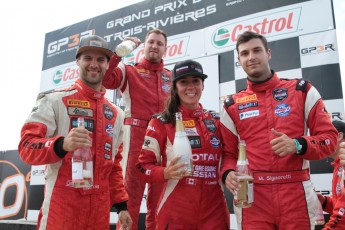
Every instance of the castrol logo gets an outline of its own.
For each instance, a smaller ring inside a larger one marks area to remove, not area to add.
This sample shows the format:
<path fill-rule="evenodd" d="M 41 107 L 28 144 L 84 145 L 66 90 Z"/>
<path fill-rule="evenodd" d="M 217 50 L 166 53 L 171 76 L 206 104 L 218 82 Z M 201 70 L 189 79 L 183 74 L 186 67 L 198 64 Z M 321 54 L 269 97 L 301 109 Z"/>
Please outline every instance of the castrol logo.
<path fill-rule="evenodd" d="M 222 48 L 226 46 L 230 46 L 235 45 L 239 35 L 246 31 L 252 31 L 266 36 L 267 37 L 274 36 L 287 33 L 297 32 L 298 28 L 298 24 L 300 16 L 301 8 L 295 8 L 297 9 L 292 9 L 281 12 L 276 12 L 271 14 L 260 16 L 237 22 L 222 26 L 221 28 L 217 28 L 214 32 L 212 38 L 213 39 L 212 43 L 214 47 L 218 48 Z"/>

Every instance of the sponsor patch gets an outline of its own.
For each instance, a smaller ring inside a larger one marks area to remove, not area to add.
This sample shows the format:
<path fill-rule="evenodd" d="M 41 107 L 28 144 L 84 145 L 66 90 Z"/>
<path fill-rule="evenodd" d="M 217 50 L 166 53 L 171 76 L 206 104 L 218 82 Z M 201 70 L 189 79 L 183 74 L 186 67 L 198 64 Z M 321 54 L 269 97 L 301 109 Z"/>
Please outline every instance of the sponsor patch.
<path fill-rule="evenodd" d="M 168 84 L 162 84 L 162 87 L 163 91 L 168 92 L 170 92 L 170 85 Z"/>
<path fill-rule="evenodd" d="M 236 100 L 236 103 L 243 103 L 251 101 L 258 101 L 256 94 L 252 94 L 254 95 L 249 95 L 241 98 L 237 98 Z"/>
<path fill-rule="evenodd" d="M 109 105 L 104 104 L 103 107 L 103 111 L 106 118 L 106 119 L 111 120 L 114 116 L 114 112 L 111 107 L 107 106 Z"/>
<path fill-rule="evenodd" d="M 76 116 L 93 117 L 93 111 L 94 110 L 90 109 L 75 107 L 68 107 L 68 114 L 71 115 Z"/>
<path fill-rule="evenodd" d="M 207 129 L 211 132 L 215 132 L 217 128 L 216 127 L 215 122 L 212 120 L 203 120 L 204 123 Z"/>
<path fill-rule="evenodd" d="M 254 110 L 245 112 L 239 114 L 240 120 L 242 120 L 253 117 L 259 116 L 259 110 Z"/>
<path fill-rule="evenodd" d="M 152 131 L 155 132 L 155 128 L 152 126 L 148 126 L 147 129 Z"/>
<path fill-rule="evenodd" d="M 105 159 L 110 160 L 111 158 L 110 154 L 106 153 L 105 152 L 104 157 Z"/>
<path fill-rule="evenodd" d="M 144 139 L 144 145 L 145 147 L 149 147 L 150 143 L 150 140 L 146 139 L 145 141 Z"/>
<path fill-rule="evenodd" d="M 94 128 L 94 121 L 91 119 L 84 119 L 84 123 L 85 127 L 88 131 L 93 132 Z M 79 118 L 76 117 L 72 118 L 71 123 L 71 127 L 74 128 L 78 127 L 78 119 Z"/>
<path fill-rule="evenodd" d="M 193 128 L 185 128 L 186 135 L 189 136 L 199 136 L 199 135 L 196 128 L 195 127 Z"/>
<path fill-rule="evenodd" d="M 212 147 L 217 148 L 221 147 L 220 146 L 220 142 L 219 139 L 215 136 L 213 135 L 210 140 L 210 142 L 212 146 Z"/>
<path fill-rule="evenodd" d="M 203 147 L 201 145 L 201 141 L 200 136 L 188 136 L 189 141 L 192 148 L 199 148 Z"/>
<path fill-rule="evenodd" d="M 106 151 L 111 151 L 111 144 L 109 143 L 105 143 L 104 148 Z"/>
<path fill-rule="evenodd" d="M 288 96 L 288 89 L 286 88 L 277 88 L 279 89 L 274 89 L 272 93 L 273 93 L 273 96 L 275 100 L 280 102 L 287 98 Z"/>
<path fill-rule="evenodd" d="M 258 102 L 256 100 L 255 102 L 251 102 L 244 104 L 242 104 L 238 105 L 238 110 L 241 110 L 253 107 L 257 107 L 258 106 Z"/>
<path fill-rule="evenodd" d="M 69 99 L 68 98 L 67 103 L 68 108 L 69 106 L 73 107 L 74 106 L 86 108 L 90 108 L 90 103 L 89 101 L 81 100 L 77 100 Z"/>
<path fill-rule="evenodd" d="M 186 120 L 188 121 L 183 121 L 184 128 L 185 127 L 190 127 L 188 128 L 195 127 L 195 123 L 194 120 Z"/>
<path fill-rule="evenodd" d="M 204 112 L 200 109 L 196 109 L 198 110 L 193 111 L 193 115 L 194 117 L 198 117 Z"/>
<path fill-rule="evenodd" d="M 284 117 L 290 114 L 290 111 L 291 109 L 289 105 L 284 103 L 285 104 L 280 104 L 276 106 L 275 110 L 275 114 L 280 117 Z"/>
<path fill-rule="evenodd" d="M 161 79 L 165 82 L 170 82 L 170 78 L 169 75 L 163 72 L 161 72 Z"/>
<path fill-rule="evenodd" d="M 105 128 L 105 132 L 107 133 L 109 137 L 112 137 L 113 135 L 113 125 L 111 124 L 107 124 Z"/>

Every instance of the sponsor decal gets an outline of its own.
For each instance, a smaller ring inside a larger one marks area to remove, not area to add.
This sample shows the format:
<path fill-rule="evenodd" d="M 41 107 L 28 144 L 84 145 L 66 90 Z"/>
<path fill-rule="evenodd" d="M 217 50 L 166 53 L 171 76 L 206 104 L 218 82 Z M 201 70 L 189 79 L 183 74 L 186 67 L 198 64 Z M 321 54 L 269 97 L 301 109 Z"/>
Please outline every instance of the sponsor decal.
<path fill-rule="evenodd" d="M 113 135 L 113 125 L 111 124 L 107 124 L 105 128 L 105 132 L 107 133 L 109 137 L 112 137 Z"/>
<path fill-rule="evenodd" d="M 193 177 L 202 178 L 217 178 L 217 167 L 212 165 L 194 165 L 193 172 Z"/>
<path fill-rule="evenodd" d="M 256 107 L 258 106 L 258 102 L 256 100 L 255 102 L 251 102 L 244 104 L 242 104 L 238 105 L 238 110 L 240 110 L 247 109 L 252 107 Z"/>
<path fill-rule="evenodd" d="M 147 129 L 152 131 L 155 132 L 155 128 L 154 127 L 149 125 L 147 128 Z"/>
<path fill-rule="evenodd" d="M 185 128 L 186 135 L 189 136 L 199 136 L 198 132 L 197 134 L 197 130 L 194 126 L 194 128 Z"/>
<path fill-rule="evenodd" d="M 151 174 L 151 170 L 150 169 L 146 169 L 145 171 L 145 175 L 150 175 Z"/>
<path fill-rule="evenodd" d="M 94 128 L 94 121 L 91 119 L 84 119 L 84 123 L 85 127 L 88 131 L 93 132 Z M 78 127 L 78 118 L 74 117 L 76 118 L 72 118 L 71 122 L 71 124 L 72 122 L 71 127 L 74 128 Z"/>
<path fill-rule="evenodd" d="M 76 107 L 68 107 L 68 114 L 74 116 L 80 116 L 89 117 L 93 117 L 93 111 L 92 109 L 88 109 Z"/>
<path fill-rule="evenodd" d="M 187 121 L 183 121 L 184 128 L 185 127 L 189 127 L 190 128 L 195 127 L 195 123 L 194 120 L 185 120 Z"/>
<path fill-rule="evenodd" d="M 285 34 L 287 33 L 298 32 L 299 20 L 301 13 L 301 8 L 295 8 L 284 11 L 276 12 L 267 15 L 267 14 L 260 16 L 222 26 L 221 28 L 217 28 L 213 33 L 212 40 L 212 45 L 216 48 L 223 48 L 229 46 L 235 46 L 239 35 L 246 31 L 252 31 L 264 35 L 268 38 L 274 36 Z"/>
<path fill-rule="evenodd" d="M 328 52 L 332 52 L 336 51 L 336 45 L 334 44 L 321 44 L 319 45 L 318 45 L 306 48 L 302 48 L 300 51 L 302 56 L 306 55 L 319 54 Z"/>
<path fill-rule="evenodd" d="M 276 115 L 280 117 L 284 117 L 290 114 L 290 110 L 291 110 L 290 106 L 288 104 L 282 103 L 284 104 L 280 104 L 275 107 L 275 111 L 274 111 Z"/>
<path fill-rule="evenodd" d="M 282 101 L 286 98 L 288 97 L 288 89 L 286 88 L 276 88 L 278 89 L 274 89 L 272 93 L 273 93 L 273 98 L 277 101 L 281 102 Z"/>
<path fill-rule="evenodd" d="M 200 136 L 188 136 L 189 141 L 192 148 L 199 148 L 203 147 L 201 145 L 201 141 Z"/>
<path fill-rule="evenodd" d="M 251 94 L 253 95 L 244 96 L 246 97 L 238 98 L 236 99 L 236 103 L 243 103 L 251 101 L 258 101 L 256 94 Z"/>
<path fill-rule="evenodd" d="M 108 160 L 112 159 L 111 158 L 110 154 L 106 153 L 104 153 L 104 158 Z"/>
<path fill-rule="evenodd" d="M 340 184 L 336 184 L 336 194 L 339 196 L 341 194 L 342 188 L 341 190 L 341 185 Z"/>
<path fill-rule="evenodd" d="M 106 142 L 104 146 L 104 148 L 105 150 L 110 152 L 111 151 L 111 147 L 112 145 L 111 144 Z"/>
<path fill-rule="evenodd" d="M 241 120 L 253 117 L 259 116 L 259 110 L 254 110 L 245 112 L 239 114 L 240 120 Z"/>
<path fill-rule="evenodd" d="M 322 146 L 329 145 L 330 144 L 330 140 L 328 139 L 324 140 L 318 140 L 320 141 L 313 140 L 309 141 L 313 144 L 322 145 Z"/>
<path fill-rule="evenodd" d="M 199 153 L 195 154 L 192 154 L 192 157 L 193 161 L 219 161 L 220 159 L 218 154 L 210 153 Z"/>
<path fill-rule="evenodd" d="M 163 91 L 167 92 L 171 92 L 170 91 L 171 86 L 168 84 L 162 84 L 162 87 Z"/>
<path fill-rule="evenodd" d="M 105 104 L 103 106 L 104 117 L 105 115 L 106 119 L 111 120 L 114 116 L 114 112 L 111 107 Z"/>
<path fill-rule="evenodd" d="M 26 218 L 28 199 L 28 188 L 30 184 L 30 167 L 21 168 L 21 171 L 18 166 L 13 163 L 15 162 L 18 164 L 20 160 L 12 162 L 4 160 L 0 160 L 0 166 L 2 174 L 0 184 L 0 219 L 19 219 Z"/>
<path fill-rule="evenodd" d="M 79 70 L 78 66 L 70 66 L 72 67 L 67 67 L 63 69 L 58 69 L 54 72 L 52 82 L 56 85 L 74 84 L 75 80 L 79 78 Z"/>
<path fill-rule="evenodd" d="M 170 82 L 170 78 L 169 75 L 163 72 L 161 72 L 161 77 L 162 81 L 166 82 Z"/>
<path fill-rule="evenodd" d="M 128 65 L 134 65 L 135 63 L 135 57 L 133 53 L 128 54 L 127 56 L 123 57 L 123 62 Z"/>
<path fill-rule="evenodd" d="M 68 99 L 67 101 L 67 105 L 69 108 L 69 106 L 73 107 L 71 106 L 76 106 L 84 108 L 90 108 L 90 103 L 89 101 L 81 100 Z"/>
<path fill-rule="evenodd" d="M 150 143 L 150 140 L 146 139 L 145 138 L 144 145 L 145 147 L 149 147 Z"/>
<path fill-rule="evenodd" d="M 210 142 L 212 146 L 212 147 L 217 148 L 221 147 L 220 146 L 220 141 L 217 137 L 213 135 L 210 140 Z"/>
<path fill-rule="evenodd" d="M 49 43 L 47 49 L 47 58 L 63 53 L 67 51 L 71 51 L 76 52 L 75 50 L 77 49 L 81 39 L 84 37 L 87 37 L 94 34 L 94 30 L 92 29 L 80 33 L 74 34 L 69 36 Z"/>
<path fill-rule="evenodd" d="M 207 129 L 211 132 L 215 132 L 217 129 L 214 121 L 212 120 L 203 120 L 204 123 Z"/>
<path fill-rule="evenodd" d="M 197 109 L 193 111 L 193 115 L 194 117 L 198 117 L 202 115 L 201 114 L 204 112 L 200 109 Z"/>

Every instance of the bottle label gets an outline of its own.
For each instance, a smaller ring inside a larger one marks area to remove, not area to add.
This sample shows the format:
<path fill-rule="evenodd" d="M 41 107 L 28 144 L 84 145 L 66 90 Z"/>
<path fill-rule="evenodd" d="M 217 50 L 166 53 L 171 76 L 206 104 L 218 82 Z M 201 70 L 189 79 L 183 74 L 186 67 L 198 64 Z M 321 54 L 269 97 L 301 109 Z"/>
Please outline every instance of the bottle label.
<path fill-rule="evenodd" d="M 78 180 L 82 180 L 83 178 L 83 166 L 82 162 L 72 162 L 72 181 Z"/>

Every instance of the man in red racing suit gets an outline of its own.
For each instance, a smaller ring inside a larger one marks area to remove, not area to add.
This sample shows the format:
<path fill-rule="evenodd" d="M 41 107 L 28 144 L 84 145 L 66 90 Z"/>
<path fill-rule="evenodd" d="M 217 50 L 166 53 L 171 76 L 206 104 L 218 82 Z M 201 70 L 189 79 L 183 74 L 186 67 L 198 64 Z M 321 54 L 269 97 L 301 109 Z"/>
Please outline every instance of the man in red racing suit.
<path fill-rule="evenodd" d="M 107 49 L 107 44 L 104 39 L 95 35 L 82 39 L 77 55 L 77 61 L 80 71 L 80 76 L 73 86 L 61 90 L 39 94 L 35 106 L 26 121 L 21 131 L 21 139 L 18 148 L 21 159 L 25 162 L 32 165 L 39 165 L 46 164 L 45 175 L 45 187 L 44 200 L 38 218 L 38 229 L 109 229 L 110 217 L 110 209 L 113 205 L 118 210 L 120 222 L 124 217 L 126 228 L 130 220 L 127 210 L 127 203 L 128 197 L 123 185 L 122 170 L 120 164 L 121 156 L 118 149 L 122 142 L 124 113 L 120 108 L 115 106 L 105 97 L 106 89 L 100 85 L 107 66 L 111 51 Z M 76 188 L 72 186 L 72 153 L 77 148 L 83 147 L 90 135 L 92 140 L 91 151 L 93 155 L 93 186 L 89 188 Z M 76 128 L 78 117 L 84 117 L 86 129 Z"/>
<path fill-rule="evenodd" d="M 339 156 L 345 152 L 345 144 L 344 140 L 345 130 L 345 122 L 338 120 L 334 120 L 332 123 L 336 128 L 338 132 L 338 143 L 339 147 L 338 147 L 336 152 L 328 157 L 335 159 L 331 164 L 334 168 L 332 182 L 332 196 L 324 196 L 318 192 L 318 197 L 322 205 L 323 210 L 328 213 L 331 214 L 330 219 L 326 224 L 323 229 L 326 230 L 336 230 L 345 229 L 345 203 L 344 176 L 343 172 L 345 166 L 341 165 Z"/>
<path fill-rule="evenodd" d="M 239 229 L 314 229 L 316 212 L 318 207 L 318 200 L 310 181 L 309 160 L 318 160 L 326 157 L 335 151 L 337 140 L 337 132 L 332 124 L 331 120 L 319 93 L 309 82 L 303 79 L 293 80 L 280 79 L 275 72 L 270 69 L 269 64 L 271 53 L 267 46 L 267 41 L 262 35 L 248 31 L 239 36 L 236 47 L 240 64 L 247 74 L 247 88 L 233 95 L 226 98 L 221 114 L 221 127 L 224 140 L 223 157 L 221 171 L 223 181 L 228 189 L 234 194 L 238 191 L 239 185 L 235 171 L 238 154 L 238 139 L 245 140 L 247 156 L 254 179 L 254 203 L 251 208 L 234 208 Z"/>
<path fill-rule="evenodd" d="M 132 230 L 138 230 L 138 218 L 145 187 L 145 183 L 139 180 L 136 165 L 144 139 L 146 129 L 151 116 L 160 112 L 164 109 L 166 99 L 169 95 L 171 84 L 171 72 L 164 68 L 164 62 L 162 57 L 166 49 L 167 41 L 166 34 L 158 28 L 147 33 L 144 46 L 144 58 L 138 63 L 133 66 L 129 65 L 122 65 L 120 57 L 114 54 L 110 61 L 110 65 L 103 80 L 103 85 L 109 89 L 120 89 L 125 105 L 125 123 L 124 146 L 122 155 L 123 159 L 122 165 L 124 174 L 125 187 L 129 197 L 128 208 L 133 221 Z M 156 184 L 152 187 L 149 183 L 148 188 L 147 201 L 146 230 L 155 230 L 155 221 L 154 214 L 161 190 L 162 185 Z M 125 38 L 130 39 L 138 43 L 137 38 Z"/>

